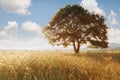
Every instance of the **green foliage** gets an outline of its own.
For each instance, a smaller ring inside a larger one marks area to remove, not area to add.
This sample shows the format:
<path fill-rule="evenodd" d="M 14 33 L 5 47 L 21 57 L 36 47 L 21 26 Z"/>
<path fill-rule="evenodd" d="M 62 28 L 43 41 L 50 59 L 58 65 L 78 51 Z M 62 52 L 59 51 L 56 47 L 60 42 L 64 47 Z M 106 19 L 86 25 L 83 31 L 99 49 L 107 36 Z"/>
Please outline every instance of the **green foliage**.
<path fill-rule="evenodd" d="M 86 10 L 82 7 L 78 5 L 67 5 L 66 7 L 62 8 L 57 12 L 53 18 L 48 24 L 48 25 L 44 27 L 43 32 L 45 35 L 45 36 L 49 41 L 52 45 L 61 45 L 65 46 L 65 47 L 69 45 L 73 45 L 74 49 L 76 53 L 79 53 L 79 49 L 82 44 L 86 44 L 87 42 L 92 43 L 90 44 L 98 47 L 103 48 L 104 48 L 108 47 L 107 36 L 107 27 L 104 23 L 104 17 L 98 14 L 91 13 Z M 102 44 L 104 45 L 99 45 Z"/>

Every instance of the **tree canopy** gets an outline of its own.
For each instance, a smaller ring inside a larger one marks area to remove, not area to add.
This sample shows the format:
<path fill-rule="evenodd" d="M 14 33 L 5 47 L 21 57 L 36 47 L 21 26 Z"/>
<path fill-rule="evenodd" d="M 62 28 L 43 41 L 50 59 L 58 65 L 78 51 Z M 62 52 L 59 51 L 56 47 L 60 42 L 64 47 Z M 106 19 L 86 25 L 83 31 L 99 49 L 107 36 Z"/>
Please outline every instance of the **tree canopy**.
<path fill-rule="evenodd" d="M 90 43 L 90 45 L 96 46 L 98 49 L 98 47 L 102 48 L 106 48 L 108 47 L 107 36 L 107 27 L 104 22 L 105 22 L 105 20 L 103 16 L 98 14 L 92 13 L 90 13 L 90 12 L 79 5 L 68 5 L 59 10 L 48 24 L 48 25 L 44 27 L 43 32 L 44 33 L 46 38 L 49 40 L 50 44 L 55 45 L 64 45 L 62 46 L 67 47 L 69 45 L 73 45 L 73 46 L 75 53 L 79 53 L 80 46 L 83 44 Z"/>

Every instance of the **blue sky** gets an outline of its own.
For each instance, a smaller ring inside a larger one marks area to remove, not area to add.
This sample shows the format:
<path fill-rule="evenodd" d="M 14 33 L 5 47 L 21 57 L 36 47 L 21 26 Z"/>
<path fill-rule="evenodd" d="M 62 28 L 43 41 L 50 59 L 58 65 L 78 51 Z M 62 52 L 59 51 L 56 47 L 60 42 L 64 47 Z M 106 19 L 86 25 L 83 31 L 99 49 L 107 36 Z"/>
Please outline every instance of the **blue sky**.
<path fill-rule="evenodd" d="M 45 39 L 44 38 L 41 32 L 41 29 L 48 23 L 58 10 L 68 4 L 77 4 L 81 5 L 85 8 L 89 10 L 91 12 L 93 12 L 101 14 L 105 16 L 106 22 L 105 22 L 109 28 L 108 31 L 109 42 L 112 43 L 120 43 L 120 36 L 119 38 L 120 32 L 120 4 L 119 6 L 120 0 L 51 0 L 53 1 L 47 0 L 0 0 L 0 49 L 49 49 L 51 48 L 52 50 L 52 46 L 48 44 L 47 40 Z"/>

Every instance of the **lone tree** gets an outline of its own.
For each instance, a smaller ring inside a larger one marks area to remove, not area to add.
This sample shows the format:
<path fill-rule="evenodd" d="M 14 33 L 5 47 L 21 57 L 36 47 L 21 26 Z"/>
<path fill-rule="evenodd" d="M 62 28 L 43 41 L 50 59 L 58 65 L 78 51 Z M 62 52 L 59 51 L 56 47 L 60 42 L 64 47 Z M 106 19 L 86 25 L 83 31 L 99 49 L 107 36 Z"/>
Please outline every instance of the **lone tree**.
<path fill-rule="evenodd" d="M 79 50 L 81 45 L 86 43 L 90 43 L 90 45 L 92 45 L 98 48 L 104 48 L 108 47 L 107 36 L 107 27 L 104 22 L 105 21 L 104 17 L 98 14 L 91 13 L 86 10 L 82 7 L 78 5 L 68 5 L 65 7 L 60 9 L 53 18 L 48 24 L 48 25 L 43 28 L 43 32 L 45 35 L 45 36 L 49 41 L 52 45 L 64 45 L 62 46 L 67 47 L 69 45 L 73 45 L 73 46 L 75 53 L 79 53 Z"/>

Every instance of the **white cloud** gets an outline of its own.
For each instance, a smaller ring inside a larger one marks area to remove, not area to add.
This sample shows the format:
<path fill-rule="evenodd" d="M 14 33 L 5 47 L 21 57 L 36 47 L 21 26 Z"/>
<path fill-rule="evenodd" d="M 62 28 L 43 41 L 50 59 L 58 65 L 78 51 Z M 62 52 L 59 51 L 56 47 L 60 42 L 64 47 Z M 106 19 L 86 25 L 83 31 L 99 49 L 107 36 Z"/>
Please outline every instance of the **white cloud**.
<path fill-rule="evenodd" d="M 119 23 L 116 18 L 117 17 L 116 13 L 112 10 L 111 10 L 109 15 L 108 18 L 108 25 L 113 26 L 120 24 Z"/>
<path fill-rule="evenodd" d="M 34 22 L 28 21 L 26 21 L 26 22 L 22 24 L 22 29 L 27 30 L 33 32 L 35 32 L 39 30 L 40 28 L 40 26 Z"/>
<path fill-rule="evenodd" d="M 30 15 L 31 13 L 28 9 L 31 5 L 31 0 L 0 0 L 0 6 L 5 10 L 8 12 L 15 13 L 21 15 Z"/>
<path fill-rule="evenodd" d="M 41 34 L 41 28 L 37 23 L 30 21 L 26 21 L 26 22 L 22 24 L 22 29 L 36 34 L 38 35 Z"/>
<path fill-rule="evenodd" d="M 18 25 L 16 21 L 11 21 L 9 22 L 8 22 L 7 26 L 4 27 L 3 30 L 0 31 L 0 49 L 15 49 L 19 50 L 32 49 L 32 50 L 37 49 L 41 50 L 48 49 L 52 49 L 52 47 L 44 37 L 39 33 L 42 33 L 41 30 L 40 26 L 34 22 L 28 21 L 27 21 L 22 24 L 22 28 L 30 32 L 32 32 L 37 33 L 34 35 L 38 34 L 40 34 L 34 37 L 30 37 L 28 40 L 28 38 L 18 37 L 18 34 L 20 35 L 22 34 L 20 32 L 18 33 L 18 29 Z"/>
<path fill-rule="evenodd" d="M 105 12 L 99 7 L 97 1 L 95 0 L 82 0 L 80 4 L 82 5 L 80 6 L 82 6 L 86 9 L 87 9 L 91 12 L 92 12 L 103 15 L 105 16 Z"/>
<path fill-rule="evenodd" d="M 33 50 L 40 50 L 53 49 L 51 45 L 50 45 L 46 39 L 42 38 L 33 38 L 29 39 L 21 39 L 7 40 L 0 40 L 0 49 L 6 49 L 19 50 L 30 50 L 28 49 Z"/>
<path fill-rule="evenodd" d="M 120 29 L 116 29 L 113 28 L 109 29 L 108 30 L 108 34 L 109 42 L 116 43 L 120 43 Z"/>
<path fill-rule="evenodd" d="M 18 23 L 17 25 L 16 21 L 10 21 L 12 22 L 8 22 L 8 25 L 4 27 L 4 29 L 0 31 L 0 38 L 4 38 L 3 39 L 5 38 L 6 39 L 12 39 L 16 38 L 18 31 Z"/>
<path fill-rule="evenodd" d="M 110 16 L 111 16 L 115 17 L 116 15 L 116 14 L 112 9 L 110 12 Z"/>

